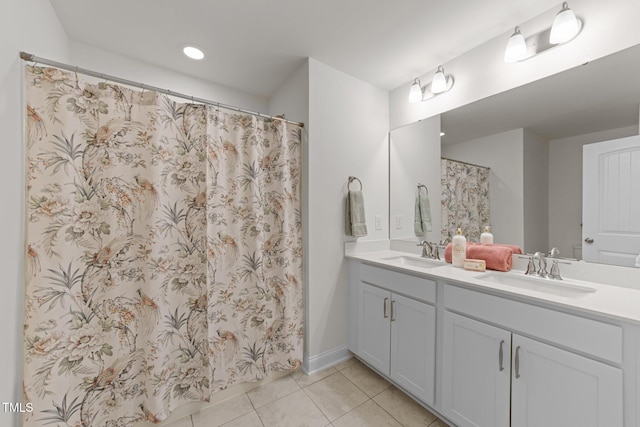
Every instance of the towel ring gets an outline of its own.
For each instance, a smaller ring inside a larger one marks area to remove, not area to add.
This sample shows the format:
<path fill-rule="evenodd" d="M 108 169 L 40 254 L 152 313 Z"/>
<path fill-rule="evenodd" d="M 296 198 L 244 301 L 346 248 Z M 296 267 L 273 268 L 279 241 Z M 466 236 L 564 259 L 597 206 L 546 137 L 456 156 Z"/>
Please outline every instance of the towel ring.
<path fill-rule="evenodd" d="M 428 190 L 427 186 L 420 183 L 418 183 L 417 186 L 418 189 L 422 188 L 421 187 L 425 188 L 425 189 L 427 193 L 428 196 Z"/>
<path fill-rule="evenodd" d="M 357 180 L 360 185 L 360 192 L 363 188 L 362 183 L 357 177 L 353 176 L 349 176 L 348 179 L 348 184 L 347 186 L 349 191 L 350 189 L 350 184 L 355 180 L 356 182 Z"/>

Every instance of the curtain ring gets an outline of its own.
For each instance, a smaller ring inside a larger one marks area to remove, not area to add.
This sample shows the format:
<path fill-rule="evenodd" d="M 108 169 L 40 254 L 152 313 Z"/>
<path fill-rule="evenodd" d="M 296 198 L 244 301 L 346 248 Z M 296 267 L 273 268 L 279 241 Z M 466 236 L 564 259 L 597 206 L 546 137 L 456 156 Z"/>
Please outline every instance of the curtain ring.
<path fill-rule="evenodd" d="M 362 183 L 357 177 L 353 176 L 349 176 L 348 180 L 348 184 L 347 186 L 349 191 L 351 191 L 350 186 L 350 184 L 354 181 L 358 181 L 358 182 L 360 185 L 360 190 L 361 192 L 363 188 Z"/>

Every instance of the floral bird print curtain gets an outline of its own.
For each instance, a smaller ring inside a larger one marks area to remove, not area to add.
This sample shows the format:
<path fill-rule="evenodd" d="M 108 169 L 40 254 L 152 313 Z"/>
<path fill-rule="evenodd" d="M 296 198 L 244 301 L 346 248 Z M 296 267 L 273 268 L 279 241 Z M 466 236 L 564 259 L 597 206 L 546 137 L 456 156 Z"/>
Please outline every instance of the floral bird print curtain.
<path fill-rule="evenodd" d="M 462 232 L 470 242 L 479 242 L 481 234 L 486 226 L 490 225 L 489 168 L 448 159 L 441 159 L 441 182 L 442 186 L 441 205 L 441 212 L 442 224 L 441 239 L 451 238 L 456 234 L 457 228 L 461 228 Z"/>
<path fill-rule="evenodd" d="M 24 425 L 129 426 L 140 420 L 158 422 L 187 401 L 206 401 L 212 393 L 238 383 L 260 380 L 269 372 L 296 368 L 301 364 L 303 332 L 302 255 L 300 183 L 301 171 L 301 128 L 280 121 L 224 112 L 210 106 L 177 102 L 155 92 L 133 90 L 104 82 L 90 83 L 71 73 L 52 68 L 28 66 L 26 72 L 27 197 L 24 353 L 24 394 L 35 410 L 24 417 Z"/>

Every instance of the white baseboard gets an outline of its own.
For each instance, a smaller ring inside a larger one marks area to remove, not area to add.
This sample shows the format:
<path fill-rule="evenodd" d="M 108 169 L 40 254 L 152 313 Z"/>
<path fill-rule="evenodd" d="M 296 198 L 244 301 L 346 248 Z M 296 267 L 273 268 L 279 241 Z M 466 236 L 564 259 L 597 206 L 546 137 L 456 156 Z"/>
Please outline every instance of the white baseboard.
<path fill-rule="evenodd" d="M 313 356 L 304 355 L 302 369 L 306 374 L 310 375 L 328 368 L 336 364 L 347 360 L 351 358 L 352 354 L 348 349 L 347 345 L 342 345 Z"/>

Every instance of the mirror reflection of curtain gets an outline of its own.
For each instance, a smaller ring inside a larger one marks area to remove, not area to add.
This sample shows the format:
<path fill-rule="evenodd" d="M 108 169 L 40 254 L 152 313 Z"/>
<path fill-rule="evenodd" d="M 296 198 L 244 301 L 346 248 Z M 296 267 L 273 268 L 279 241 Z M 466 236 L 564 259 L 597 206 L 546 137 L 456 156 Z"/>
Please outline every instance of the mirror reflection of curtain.
<path fill-rule="evenodd" d="M 456 234 L 457 228 L 461 228 L 462 232 L 466 237 L 467 241 L 478 242 L 485 226 L 490 225 L 489 168 L 443 158 L 441 162 L 442 179 L 441 218 L 442 218 L 441 237 L 443 239 L 452 237 Z"/>
<path fill-rule="evenodd" d="M 301 365 L 303 336 L 300 127 L 275 120 L 222 111 L 210 106 L 176 102 L 155 92 L 133 90 L 108 83 L 90 84 L 72 73 L 51 68 L 27 67 L 26 81 L 27 113 L 27 237 L 24 348 L 24 393 L 35 412 L 25 414 L 24 425 L 127 426 L 143 420 L 158 422 L 186 401 L 209 400 L 211 393 L 234 384 L 262 379 L 271 371 L 294 369 Z"/>

